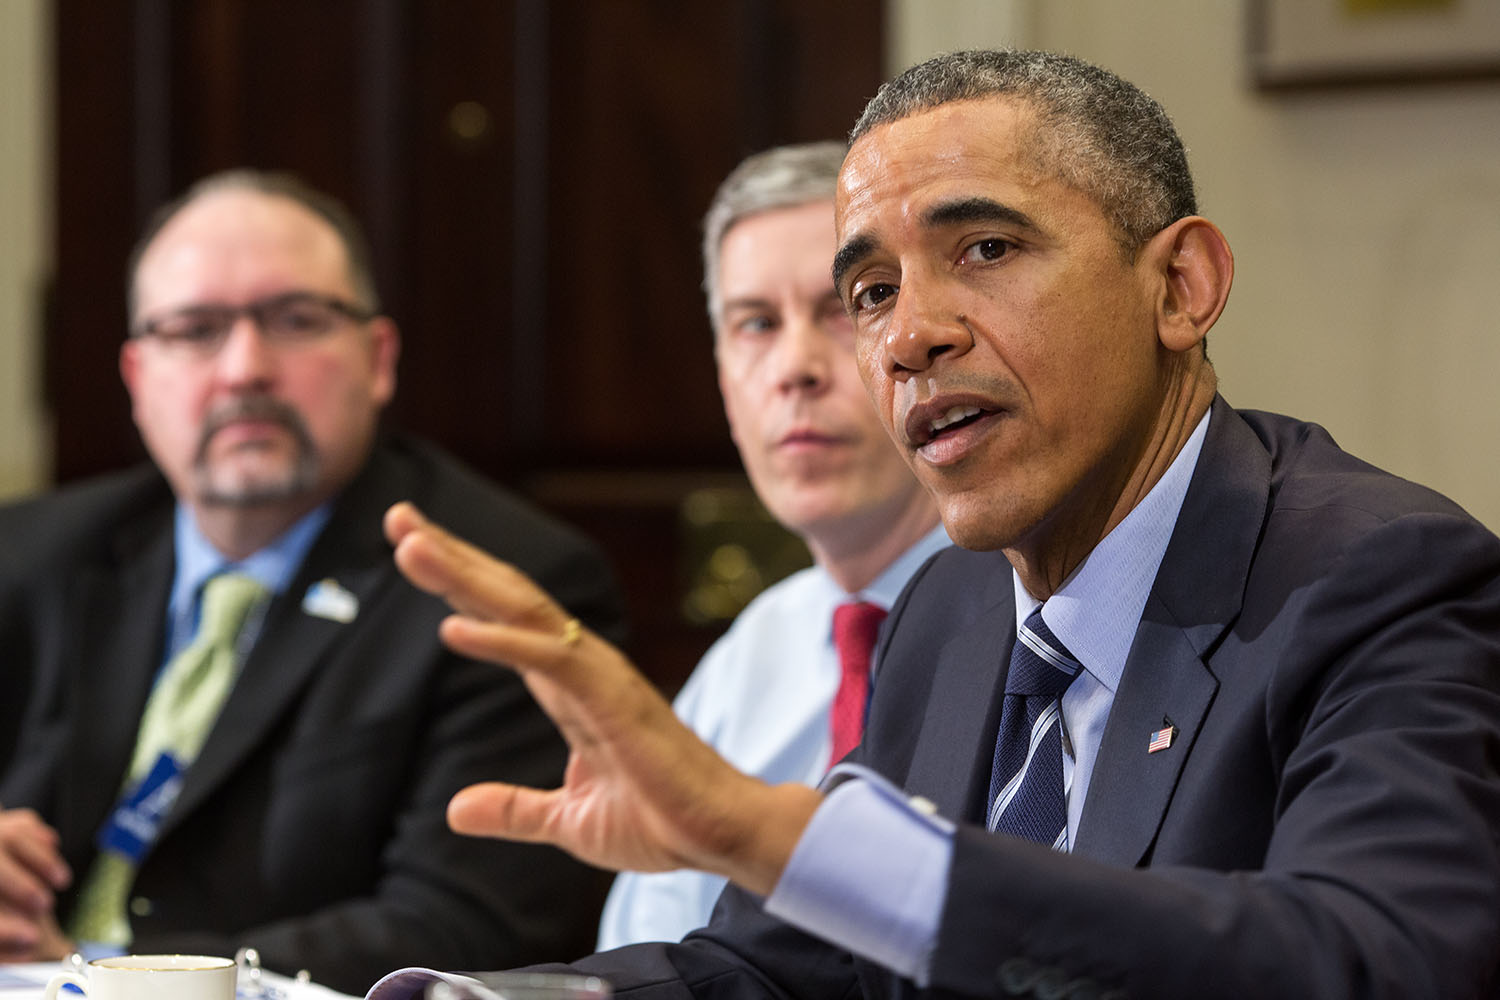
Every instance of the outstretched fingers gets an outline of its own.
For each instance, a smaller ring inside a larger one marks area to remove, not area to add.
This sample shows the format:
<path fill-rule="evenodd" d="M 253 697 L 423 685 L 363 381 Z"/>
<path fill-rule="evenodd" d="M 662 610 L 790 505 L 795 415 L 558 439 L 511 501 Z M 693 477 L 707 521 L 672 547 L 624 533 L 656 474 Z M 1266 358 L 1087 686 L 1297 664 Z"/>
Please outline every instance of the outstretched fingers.
<path fill-rule="evenodd" d="M 814 790 L 791 785 L 772 788 L 735 770 L 674 716 L 670 705 L 615 647 L 589 632 L 523 574 L 427 520 L 411 504 L 398 504 L 387 513 L 384 525 L 400 569 L 415 586 L 441 597 L 456 611 L 440 624 L 441 641 L 456 653 L 514 668 L 570 746 L 570 757 L 561 789 L 539 790 L 491 782 L 464 789 L 449 803 L 449 826 L 461 833 L 552 843 L 595 865 L 651 871 L 686 866 L 722 873 L 757 891 L 768 891 L 818 798 Z M 774 818 L 776 830 L 763 833 L 766 818 Z"/>
<path fill-rule="evenodd" d="M 552 808 L 558 796 L 555 791 L 545 791 L 496 782 L 487 782 L 470 786 L 458 792 L 450 801 L 447 811 L 449 826 L 457 833 L 530 841 L 545 840 Z"/>
<path fill-rule="evenodd" d="M 411 503 L 400 503 L 388 510 L 384 524 L 399 568 L 415 586 L 441 597 L 457 612 L 442 623 L 439 635 L 446 646 L 462 655 L 511 667 L 525 675 L 539 672 L 563 687 L 557 690 L 539 688 L 536 677 L 526 678 L 534 694 L 566 734 L 582 735 L 573 724 L 577 713 L 564 694 L 588 699 L 600 696 L 602 687 L 619 678 L 619 670 L 600 669 L 607 660 L 613 666 L 622 659 L 612 646 L 594 636 L 521 572 L 427 520 Z"/>
<path fill-rule="evenodd" d="M 558 627 L 569 617 L 520 572 L 426 519 L 413 504 L 402 502 L 389 509 L 385 519 L 387 538 L 393 543 L 396 564 L 414 585 L 447 601 L 456 612 L 483 620 L 502 620 L 540 625 L 553 618 Z"/>
<path fill-rule="evenodd" d="M 443 598 L 458 614 L 478 622 L 500 622 L 559 637 L 567 636 L 571 617 L 525 575 L 425 518 L 412 504 L 404 502 L 391 507 L 385 518 L 386 533 L 395 550 L 394 557 L 398 567 L 416 587 Z"/>
<path fill-rule="evenodd" d="M 629 707 L 623 699 L 636 676 L 614 648 L 577 624 L 543 631 L 530 627 L 491 622 L 455 615 L 444 620 L 439 630 L 443 643 L 460 655 L 508 666 L 519 672 L 534 697 L 574 748 L 599 742 L 601 729 L 610 730 L 616 727 L 615 715 Z"/>

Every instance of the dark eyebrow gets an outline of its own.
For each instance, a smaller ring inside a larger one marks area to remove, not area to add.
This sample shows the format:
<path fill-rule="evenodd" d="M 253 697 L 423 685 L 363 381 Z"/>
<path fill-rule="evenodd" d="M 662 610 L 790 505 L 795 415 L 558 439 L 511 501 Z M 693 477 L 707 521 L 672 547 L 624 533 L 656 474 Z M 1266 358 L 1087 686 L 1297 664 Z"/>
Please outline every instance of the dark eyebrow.
<path fill-rule="evenodd" d="M 979 222 L 1004 224 L 1033 233 L 1041 231 L 1028 215 L 1005 204 L 983 197 L 971 197 L 938 204 L 929 209 L 923 217 L 924 227 L 933 228 L 954 224 Z M 840 288 L 842 279 L 852 267 L 875 251 L 877 244 L 872 236 L 862 234 L 854 237 L 836 252 L 832 266 L 832 275 L 836 289 Z"/>
<path fill-rule="evenodd" d="M 984 197 L 972 197 L 938 204 L 928 210 L 923 219 L 925 226 L 935 227 L 961 223 L 987 222 L 1004 224 L 1024 229 L 1030 232 L 1036 232 L 1040 229 L 1025 213 L 999 202 Z"/>
<path fill-rule="evenodd" d="M 876 241 L 869 235 L 864 234 L 853 237 L 836 252 L 832 265 L 832 277 L 836 291 L 840 288 L 842 279 L 856 264 L 873 253 L 876 248 Z"/>

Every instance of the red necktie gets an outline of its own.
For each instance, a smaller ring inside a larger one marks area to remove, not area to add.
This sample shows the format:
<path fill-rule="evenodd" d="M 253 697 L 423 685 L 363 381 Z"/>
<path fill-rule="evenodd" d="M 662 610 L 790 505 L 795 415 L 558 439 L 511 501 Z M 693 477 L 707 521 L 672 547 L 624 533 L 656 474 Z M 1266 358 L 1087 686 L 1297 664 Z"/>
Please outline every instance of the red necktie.
<path fill-rule="evenodd" d="M 837 762 L 859 742 L 863 727 L 869 686 L 870 664 L 878 630 L 887 612 L 877 605 L 865 602 L 853 602 L 840 605 L 835 609 L 833 621 L 833 636 L 841 667 L 841 677 L 830 715 L 832 742 L 831 762 Z"/>

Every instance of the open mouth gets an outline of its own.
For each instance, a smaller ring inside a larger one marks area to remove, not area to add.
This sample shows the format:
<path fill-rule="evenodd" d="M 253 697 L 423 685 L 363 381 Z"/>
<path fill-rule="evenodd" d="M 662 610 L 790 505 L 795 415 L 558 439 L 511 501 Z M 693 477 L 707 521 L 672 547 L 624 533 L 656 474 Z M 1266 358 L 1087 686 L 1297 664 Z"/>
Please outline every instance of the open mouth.
<path fill-rule="evenodd" d="M 906 444 L 931 465 L 947 465 L 959 461 L 985 438 L 988 426 L 1006 413 L 1005 407 L 992 404 L 989 398 L 970 397 L 963 401 L 935 401 L 914 407 L 908 412 L 904 427 Z"/>
<path fill-rule="evenodd" d="M 972 404 L 956 404 L 927 419 L 914 414 L 915 419 L 909 422 L 909 436 L 914 446 L 921 448 L 931 443 L 951 436 L 997 412 Z"/>
<path fill-rule="evenodd" d="M 976 406 L 960 405 L 951 408 L 931 422 L 929 426 L 929 441 L 949 432 L 955 431 L 974 422 L 982 416 L 986 411 Z"/>

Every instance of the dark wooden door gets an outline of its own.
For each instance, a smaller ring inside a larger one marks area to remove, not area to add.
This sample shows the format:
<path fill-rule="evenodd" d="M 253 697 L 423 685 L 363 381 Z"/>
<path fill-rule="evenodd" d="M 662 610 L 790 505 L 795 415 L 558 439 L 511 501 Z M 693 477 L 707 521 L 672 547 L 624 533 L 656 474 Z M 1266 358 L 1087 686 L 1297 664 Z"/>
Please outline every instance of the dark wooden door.
<path fill-rule="evenodd" d="M 718 401 L 699 280 L 698 221 L 716 183 L 745 154 L 775 143 L 840 136 L 881 79 L 882 3 L 873 0 L 57 0 L 56 270 L 47 336 L 48 392 L 56 423 L 56 468 L 62 481 L 119 466 L 142 456 L 114 365 L 124 326 L 123 261 L 150 210 L 205 173 L 236 165 L 289 169 L 346 200 L 370 229 L 385 306 L 404 330 L 405 348 L 393 417 L 584 527 L 611 551 L 630 594 L 637 658 L 662 687 L 673 689 L 724 622 L 682 611 L 704 547 L 681 523 L 683 498 L 703 483 L 744 490 Z"/>

